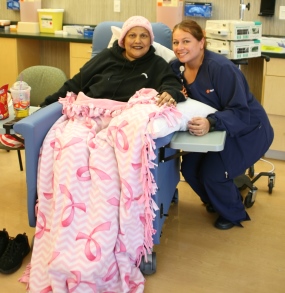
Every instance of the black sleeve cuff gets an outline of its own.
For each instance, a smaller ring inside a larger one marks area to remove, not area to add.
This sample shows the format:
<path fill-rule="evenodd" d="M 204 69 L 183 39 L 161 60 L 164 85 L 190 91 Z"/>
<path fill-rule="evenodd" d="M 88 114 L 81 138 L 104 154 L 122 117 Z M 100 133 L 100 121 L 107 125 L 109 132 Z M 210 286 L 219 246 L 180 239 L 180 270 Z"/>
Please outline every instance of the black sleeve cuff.
<path fill-rule="evenodd" d="M 207 118 L 208 122 L 209 120 L 210 126 L 209 132 L 213 132 L 215 130 L 216 120 L 214 118 L 208 117 Z"/>

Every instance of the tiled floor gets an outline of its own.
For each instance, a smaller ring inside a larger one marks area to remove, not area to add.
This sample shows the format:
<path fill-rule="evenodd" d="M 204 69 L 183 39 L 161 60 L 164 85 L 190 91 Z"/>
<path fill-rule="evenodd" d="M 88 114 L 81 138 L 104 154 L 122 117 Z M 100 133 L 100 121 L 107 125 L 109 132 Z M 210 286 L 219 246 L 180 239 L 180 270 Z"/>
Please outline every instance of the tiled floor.
<path fill-rule="evenodd" d="M 262 176 L 256 183 L 258 189 L 256 201 L 252 208 L 247 209 L 252 221 L 244 222 L 244 228 L 236 228 L 226 231 L 220 231 L 213 227 L 216 215 L 207 213 L 197 197 L 185 182 L 179 182 L 179 203 L 170 207 L 169 217 L 165 223 L 160 244 L 155 246 L 157 257 L 157 272 L 153 275 L 146 277 L 145 293 L 270 293 L 285 293 L 285 211 L 285 161 L 270 160 L 275 166 L 276 180 L 272 195 L 268 195 L 267 178 Z M 35 229 L 28 226 L 26 204 L 25 173 L 19 171 L 16 152 L 10 152 L 0 151 L 0 167 L 1 181 L 0 202 L 1 206 L 0 217 L 0 229 L 6 228 L 11 236 L 26 232 L 31 240 Z M 21 268 L 12 275 L 0 275 L 0 293 L 17 293 L 26 292 L 25 285 L 17 281 L 24 271 L 25 267 L 30 260 L 30 253 L 25 259 Z M 271 170 L 271 166 L 261 161 L 255 165 L 255 172 L 267 171 Z"/>

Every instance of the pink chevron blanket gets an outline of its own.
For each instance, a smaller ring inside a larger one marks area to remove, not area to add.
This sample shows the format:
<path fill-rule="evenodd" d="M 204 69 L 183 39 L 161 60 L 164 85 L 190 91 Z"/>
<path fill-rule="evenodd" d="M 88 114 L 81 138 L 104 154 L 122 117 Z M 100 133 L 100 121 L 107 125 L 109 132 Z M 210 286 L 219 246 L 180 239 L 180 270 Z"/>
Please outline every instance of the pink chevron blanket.
<path fill-rule="evenodd" d="M 151 196 L 156 192 L 156 185 L 150 169 L 155 167 L 153 163 L 155 145 L 149 125 L 158 117 L 164 117 L 171 124 L 178 124 L 182 115 L 173 107 L 163 106 L 159 108 L 155 104 L 156 91 L 151 89 L 141 89 L 126 103 L 88 98 L 82 92 L 76 98 L 70 94 L 60 101 L 63 105 L 63 115 L 53 126 L 47 135 L 42 146 L 38 171 L 38 205 L 36 229 L 31 264 L 29 282 L 29 293 L 67 292 L 86 293 L 92 292 L 105 293 L 143 292 L 145 280 L 139 268 L 141 257 L 151 252 L 153 245 L 152 237 L 155 232 L 153 228 L 154 211 L 157 207 Z"/>

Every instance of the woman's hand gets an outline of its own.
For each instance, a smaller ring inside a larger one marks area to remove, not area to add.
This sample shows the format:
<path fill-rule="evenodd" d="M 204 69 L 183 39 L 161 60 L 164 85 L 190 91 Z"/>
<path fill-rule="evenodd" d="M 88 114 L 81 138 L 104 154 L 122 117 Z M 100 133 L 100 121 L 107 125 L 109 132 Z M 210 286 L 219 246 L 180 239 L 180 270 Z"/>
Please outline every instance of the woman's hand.
<path fill-rule="evenodd" d="M 190 134 L 192 134 L 198 136 L 202 136 L 208 133 L 210 128 L 210 124 L 208 120 L 206 118 L 200 117 L 193 117 L 188 123 L 188 127 Z"/>
<path fill-rule="evenodd" d="M 157 100 L 156 104 L 159 106 L 161 106 L 165 104 L 170 105 L 168 106 L 172 105 L 176 106 L 177 103 L 176 102 L 172 97 L 171 95 L 166 92 L 164 92 L 162 93 L 157 95 Z"/>

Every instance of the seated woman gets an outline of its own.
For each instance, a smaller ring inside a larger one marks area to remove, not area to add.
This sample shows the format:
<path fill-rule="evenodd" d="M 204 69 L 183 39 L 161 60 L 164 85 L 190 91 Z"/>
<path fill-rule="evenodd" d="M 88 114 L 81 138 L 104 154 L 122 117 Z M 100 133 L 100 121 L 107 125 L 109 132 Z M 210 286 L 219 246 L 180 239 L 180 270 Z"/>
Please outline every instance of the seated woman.
<path fill-rule="evenodd" d="M 148 123 L 156 116 L 169 117 L 173 124 L 179 117 L 179 113 L 172 105 L 185 100 L 180 82 L 164 59 L 154 54 L 152 27 L 148 20 L 140 16 L 133 16 L 124 23 L 121 37 L 110 49 L 106 49 L 86 63 L 74 77 L 66 82 L 58 92 L 46 98 L 42 106 L 58 101 L 63 104 L 63 115 L 53 126 L 45 138 L 41 151 L 38 172 L 38 203 L 37 220 L 29 283 L 29 292 L 143 292 L 145 280 L 138 266 L 143 255 L 150 253 L 153 245 L 152 236 L 155 232 L 152 223 L 156 206 L 152 199 L 156 186 L 151 172 L 154 144 L 151 135 L 148 131 Z"/>
<path fill-rule="evenodd" d="M 195 21 L 185 20 L 175 26 L 173 30 L 173 51 L 178 59 L 172 63 L 172 67 L 177 76 L 179 76 L 189 97 L 218 109 L 206 118 L 196 117 L 189 121 L 188 126 L 190 133 L 201 137 L 210 131 L 219 130 L 226 131 L 227 135 L 224 150 L 220 152 L 198 153 L 190 153 L 184 156 L 182 160 L 181 171 L 184 178 L 205 204 L 208 212 L 218 212 L 218 217 L 214 226 L 219 229 L 229 229 L 235 226 L 242 226 L 241 222 L 250 219 L 245 210 L 240 192 L 234 183 L 234 178 L 240 175 L 262 157 L 269 148 L 273 140 L 273 130 L 264 109 L 251 93 L 245 77 L 236 65 L 231 61 L 223 56 L 206 49 L 206 41 L 202 29 Z"/>
<path fill-rule="evenodd" d="M 172 104 L 176 102 L 180 102 L 186 100 L 180 91 L 182 88 L 181 84 L 165 60 L 155 54 L 155 50 L 152 45 L 154 37 L 151 25 L 149 21 L 143 17 L 139 16 L 135 16 L 128 19 L 124 24 L 120 39 L 114 42 L 113 47 L 104 50 L 99 54 L 95 56 L 81 68 L 79 73 L 65 83 L 59 91 L 47 97 L 41 106 L 49 105 L 54 102 L 58 101 L 59 97 L 65 97 L 67 92 L 72 92 L 76 94 L 82 92 L 91 98 L 110 99 L 118 101 L 127 102 L 132 95 L 138 90 L 144 88 L 153 88 L 161 94 L 158 104 L 167 103 Z"/>

